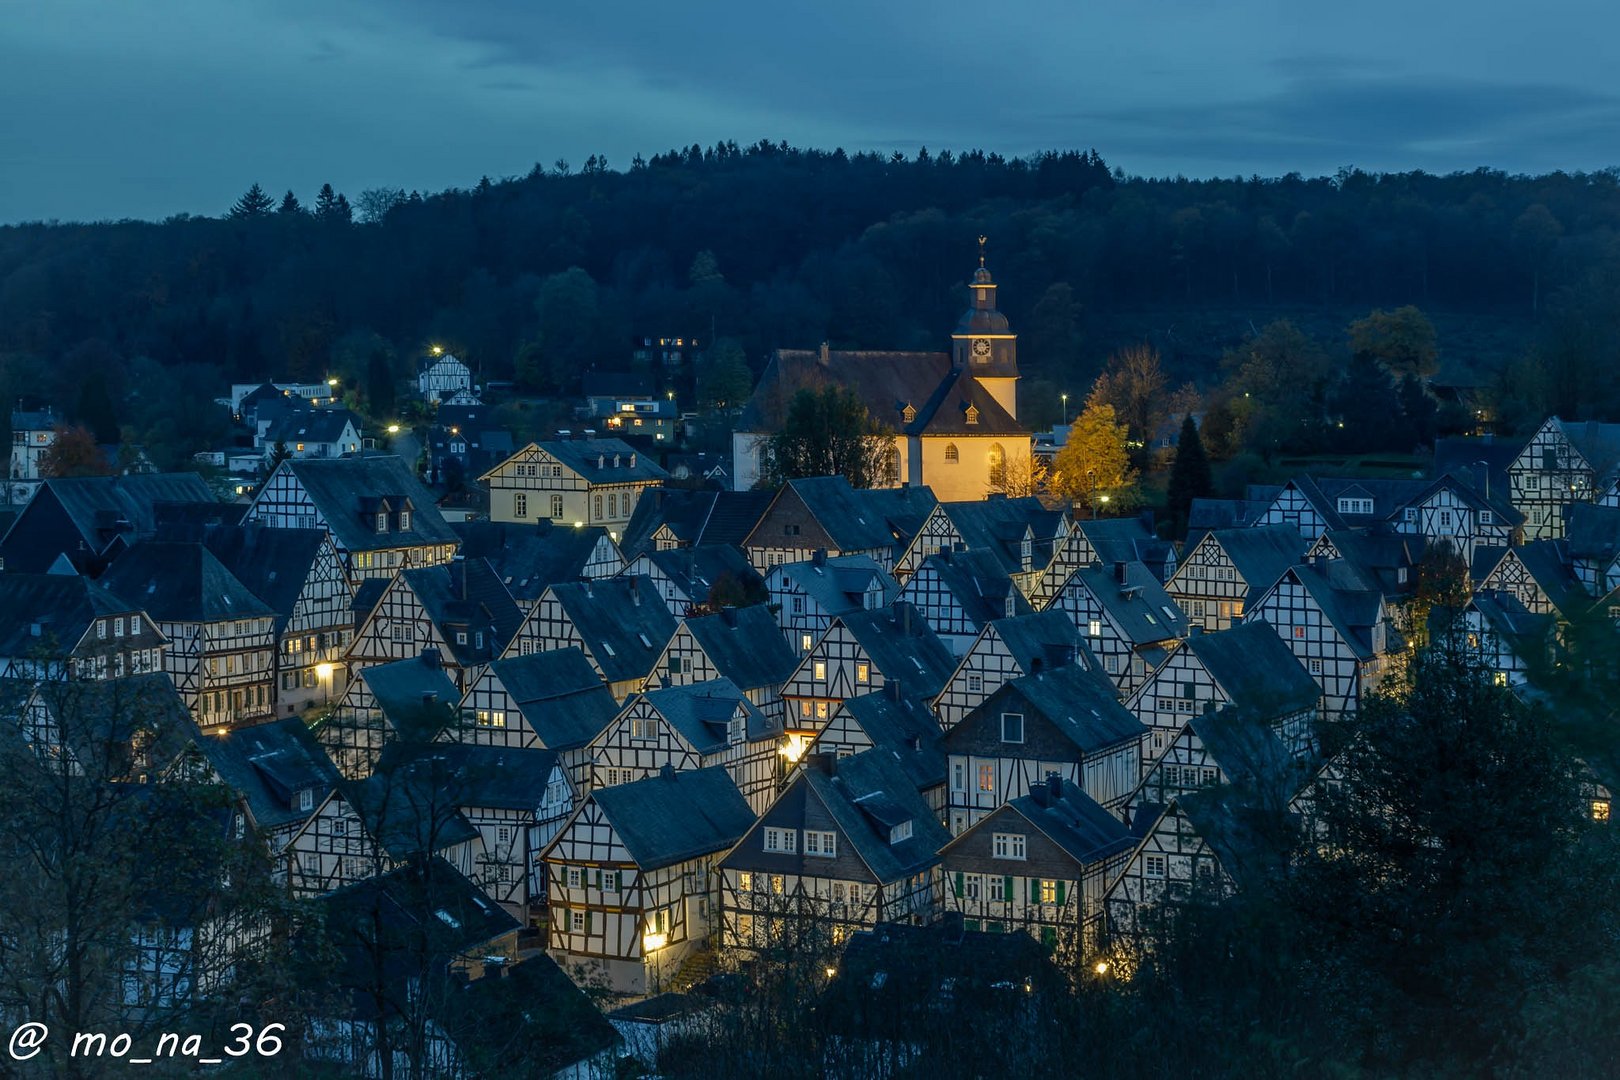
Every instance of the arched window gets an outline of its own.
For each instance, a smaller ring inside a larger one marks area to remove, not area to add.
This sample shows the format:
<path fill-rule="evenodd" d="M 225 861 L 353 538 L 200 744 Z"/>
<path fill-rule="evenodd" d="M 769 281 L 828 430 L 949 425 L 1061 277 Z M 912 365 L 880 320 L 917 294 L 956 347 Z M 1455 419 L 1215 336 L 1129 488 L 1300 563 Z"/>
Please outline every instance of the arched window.
<path fill-rule="evenodd" d="M 1005 462 L 1005 452 L 1003 446 L 998 443 L 993 443 L 988 450 L 987 461 L 989 467 L 993 469 L 1001 467 Z"/>
<path fill-rule="evenodd" d="M 945 462 L 953 464 L 959 462 L 959 452 L 957 447 L 954 443 L 950 443 L 945 447 L 944 458 Z"/>

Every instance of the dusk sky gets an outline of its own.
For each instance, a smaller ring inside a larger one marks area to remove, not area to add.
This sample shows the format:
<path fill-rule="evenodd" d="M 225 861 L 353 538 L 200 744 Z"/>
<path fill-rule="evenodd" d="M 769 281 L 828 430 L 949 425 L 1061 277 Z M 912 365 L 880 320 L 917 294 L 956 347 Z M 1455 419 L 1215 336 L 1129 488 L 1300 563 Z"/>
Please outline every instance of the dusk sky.
<path fill-rule="evenodd" d="M 540 3 L 530 0 L 147 0 L 0 0 L 0 221 L 221 214 L 250 182 L 309 201 L 324 180 L 351 196 L 377 185 L 429 191 L 527 172 L 533 163 L 605 153 L 612 167 L 683 144 L 771 139 L 848 151 L 985 148 L 1013 156 L 1047 148 L 1096 147 L 1109 163 L 1145 175 L 1324 174 L 1350 163 L 1368 169 L 1590 170 L 1620 164 L 1620 86 L 1613 67 L 1620 9 L 1599 0 L 1314 3 L 1273 0 L 1133 0 L 1105 5 L 1037 0 L 1000 5 L 911 0 L 824 0 L 820 3 Z"/>

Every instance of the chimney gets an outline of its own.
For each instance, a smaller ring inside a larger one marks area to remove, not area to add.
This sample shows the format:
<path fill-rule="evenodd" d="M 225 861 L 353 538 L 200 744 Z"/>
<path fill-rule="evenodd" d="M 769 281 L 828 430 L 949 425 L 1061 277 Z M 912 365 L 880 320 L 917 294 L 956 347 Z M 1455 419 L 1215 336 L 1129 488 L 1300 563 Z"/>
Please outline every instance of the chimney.
<path fill-rule="evenodd" d="M 885 688 L 889 693 L 890 697 L 897 703 L 903 703 L 905 699 L 903 693 L 903 681 L 898 678 L 886 680 Z"/>
<path fill-rule="evenodd" d="M 629 591 L 631 599 L 633 605 L 639 606 L 641 601 L 639 593 L 638 582 L 638 578 L 633 575 L 628 578 L 629 584 Z"/>
<path fill-rule="evenodd" d="M 1325 554 L 1318 553 L 1312 557 L 1311 562 L 1312 566 L 1318 571 L 1325 572 L 1327 568 L 1328 559 Z"/>
<path fill-rule="evenodd" d="M 1195 636 L 1202 634 L 1204 628 L 1203 628 L 1202 624 L 1190 624 L 1188 628 L 1188 637 Z"/>
<path fill-rule="evenodd" d="M 912 632 L 912 617 L 911 604 L 907 602 L 896 602 L 895 606 L 898 610 L 901 622 L 901 628 L 904 635 L 909 637 Z"/>
<path fill-rule="evenodd" d="M 720 613 L 726 627 L 736 628 L 738 622 L 737 609 L 734 607 L 728 606 L 721 609 Z"/>
<path fill-rule="evenodd" d="M 1061 799 L 1063 791 L 1061 776 L 1057 773 L 1053 772 L 1048 774 L 1046 778 L 1047 789 L 1050 796 L 1054 799 Z"/>
<path fill-rule="evenodd" d="M 922 747 L 922 740 L 920 734 L 913 733 L 907 739 L 907 744 L 912 751 L 920 751 Z"/>
<path fill-rule="evenodd" d="M 1123 585 L 1127 583 L 1127 564 L 1123 561 L 1116 561 L 1114 564 L 1114 575 L 1117 583 Z"/>
<path fill-rule="evenodd" d="M 434 647 L 429 647 L 422 650 L 419 658 L 422 664 L 430 669 L 438 669 L 441 665 L 441 656 L 439 650 Z"/>
<path fill-rule="evenodd" d="M 827 560 L 827 552 L 825 548 L 817 548 L 812 555 L 812 565 L 816 567 L 824 567 Z"/>
<path fill-rule="evenodd" d="M 677 775 L 676 771 L 672 764 L 666 762 L 660 769 L 660 774 L 661 778 L 667 781 L 674 781 Z"/>

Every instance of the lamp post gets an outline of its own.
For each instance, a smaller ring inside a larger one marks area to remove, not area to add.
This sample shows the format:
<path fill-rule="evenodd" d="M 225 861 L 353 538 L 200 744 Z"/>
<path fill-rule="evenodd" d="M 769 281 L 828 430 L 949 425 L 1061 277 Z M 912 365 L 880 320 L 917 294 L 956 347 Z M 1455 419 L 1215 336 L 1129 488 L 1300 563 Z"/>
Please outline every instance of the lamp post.
<path fill-rule="evenodd" d="M 1067 421 L 1067 402 L 1068 394 L 1063 392 L 1060 396 L 1062 403 L 1062 411 L 1063 423 L 1066 427 Z"/>

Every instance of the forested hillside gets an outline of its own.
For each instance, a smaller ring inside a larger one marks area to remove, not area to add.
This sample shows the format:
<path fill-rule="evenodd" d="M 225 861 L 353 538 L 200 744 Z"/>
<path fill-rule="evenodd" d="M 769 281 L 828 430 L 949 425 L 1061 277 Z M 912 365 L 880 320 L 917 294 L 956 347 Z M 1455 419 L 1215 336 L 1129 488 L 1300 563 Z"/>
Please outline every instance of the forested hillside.
<path fill-rule="evenodd" d="M 665 333 L 737 339 L 754 366 L 775 345 L 938 348 L 958 313 L 982 232 L 1028 376 L 1082 394 L 1111 350 L 1149 339 L 1176 381 L 1213 382 L 1221 353 L 1280 316 L 1341 351 L 1345 324 L 1372 308 L 1416 304 L 1437 325 L 1444 377 L 1489 384 L 1505 364 L 1515 394 L 1532 385 L 1541 410 L 1576 416 L 1612 408 L 1584 375 L 1620 358 L 1620 172 L 1519 177 L 1486 170 L 1447 176 L 1345 172 L 1320 179 L 1140 180 L 1113 173 L 1094 151 L 1011 160 L 980 153 L 880 157 L 761 144 L 671 152 L 617 171 L 595 157 L 576 170 L 561 162 L 521 177 L 433 195 L 370 190 L 347 200 L 333 193 L 246 198 L 217 218 L 180 216 L 161 223 L 31 224 L 0 229 L 0 394 L 50 401 L 110 440 L 121 428 L 167 462 L 207 441 L 198 410 L 230 380 L 340 376 L 359 389 L 380 364 L 403 376 L 429 340 L 466 356 L 484 379 L 514 379 L 539 394 L 569 391 L 583 369 L 626 367 L 634 338 Z"/>

